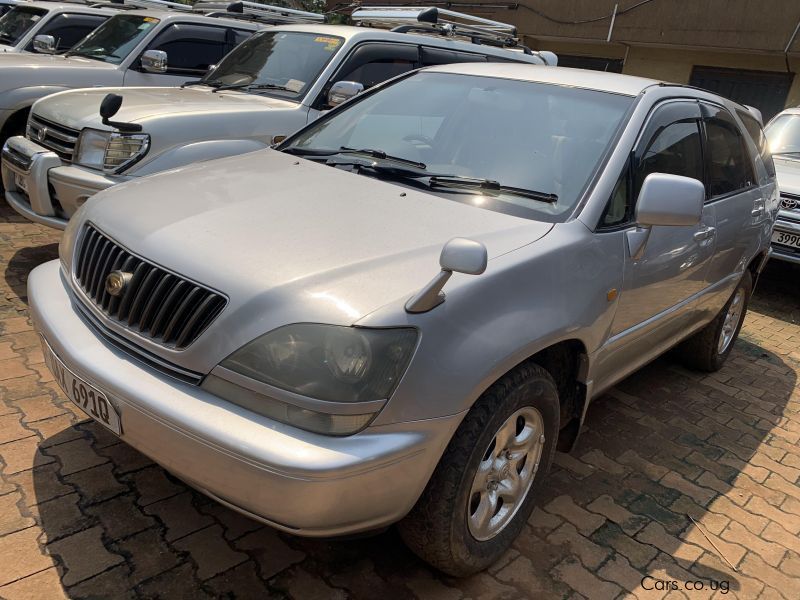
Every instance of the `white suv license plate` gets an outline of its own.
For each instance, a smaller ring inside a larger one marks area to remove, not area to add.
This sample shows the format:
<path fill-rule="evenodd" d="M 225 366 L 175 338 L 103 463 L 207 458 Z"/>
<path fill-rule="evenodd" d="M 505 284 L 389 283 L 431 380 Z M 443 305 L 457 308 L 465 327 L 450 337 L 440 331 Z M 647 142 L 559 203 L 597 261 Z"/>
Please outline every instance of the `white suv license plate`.
<path fill-rule="evenodd" d="M 800 234 L 790 233 L 779 231 L 774 231 L 771 240 L 774 243 L 785 245 L 796 248 L 800 248 Z"/>
<path fill-rule="evenodd" d="M 43 352 L 46 364 L 69 399 L 88 415 L 101 424 L 119 436 L 121 432 L 120 417 L 103 392 L 85 382 L 69 370 L 49 346 L 43 338 Z"/>

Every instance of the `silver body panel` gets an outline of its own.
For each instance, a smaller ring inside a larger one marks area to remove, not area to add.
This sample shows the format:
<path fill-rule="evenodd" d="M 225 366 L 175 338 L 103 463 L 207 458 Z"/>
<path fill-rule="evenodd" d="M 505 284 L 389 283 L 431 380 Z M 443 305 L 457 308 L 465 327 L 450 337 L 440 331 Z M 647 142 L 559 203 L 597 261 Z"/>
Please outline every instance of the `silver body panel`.
<path fill-rule="evenodd" d="M 161 414 L 174 429 L 194 431 L 210 445 L 228 444 L 247 449 L 260 434 L 271 444 L 279 433 L 292 448 L 311 439 L 320 446 L 352 451 L 356 461 L 368 454 L 375 438 L 381 462 L 396 458 L 397 471 L 386 471 L 380 485 L 394 491 L 391 498 L 380 496 L 377 507 L 354 509 L 340 498 L 350 498 L 350 487 L 376 485 L 368 470 L 324 460 L 305 464 L 305 476 L 324 479 L 341 474 L 306 511 L 321 511 L 337 532 L 358 531 L 399 518 L 415 503 L 452 432 L 477 398 L 503 374 L 543 349 L 566 340 L 582 348 L 579 381 L 586 391 L 581 415 L 592 398 L 713 319 L 748 266 L 764 264 L 778 200 L 774 179 L 762 175 L 756 187 L 705 204 L 700 224 L 689 226 L 654 226 L 643 257 L 632 258 L 626 238 L 635 225 L 604 232 L 597 225 L 612 188 L 654 107 L 671 98 L 724 102 L 699 90 L 658 85 L 648 80 L 554 68 L 471 64 L 436 68 L 432 70 L 584 86 L 637 97 L 623 130 L 570 217 L 556 224 L 516 217 L 446 200 L 434 194 L 328 167 L 268 149 L 130 181 L 92 197 L 69 223 L 60 247 L 62 266 L 55 262 L 36 268 L 29 279 L 29 295 L 36 324 L 64 361 L 122 405 L 123 439 L 222 499 L 272 523 L 287 518 L 269 495 L 252 498 L 253 475 L 230 456 L 231 478 L 223 495 L 213 474 L 206 480 L 192 471 L 183 438 L 168 453 L 169 437 L 138 414 Z M 275 423 L 161 375 L 122 352 L 104 336 L 117 336 L 167 363 L 205 376 L 223 359 L 252 340 L 285 324 L 308 322 L 371 327 L 415 327 L 421 335 L 409 367 L 378 417 L 361 433 L 335 441 Z M 138 336 L 94 309 L 72 277 L 74 254 L 87 222 L 130 251 L 225 294 L 229 304 L 205 332 L 185 350 L 175 351 Z M 483 275 L 454 274 L 445 288 L 446 300 L 428 313 L 407 313 L 405 303 L 439 271 L 438 258 L 443 244 L 453 237 L 468 237 L 486 245 L 489 261 Z M 265 468 L 286 469 L 279 449 L 262 448 Z M 206 418 L 210 411 L 231 426 L 226 435 L 210 430 Z M 295 532 L 316 535 L 320 523 L 303 523 Z M 698 241 L 695 233 L 710 226 L 718 233 Z M 393 477 L 406 478 L 404 490 L 395 489 Z M 100 325 L 90 325 L 80 317 L 84 310 Z M 416 436 L 420 445 L 404 443 L 405 435 Z M 150 427 L 159 443 L 148 442 Z M 408 458 L 412 445 L 420 458 Z M 758 161 L 754 143 L 748 151 Z"/>

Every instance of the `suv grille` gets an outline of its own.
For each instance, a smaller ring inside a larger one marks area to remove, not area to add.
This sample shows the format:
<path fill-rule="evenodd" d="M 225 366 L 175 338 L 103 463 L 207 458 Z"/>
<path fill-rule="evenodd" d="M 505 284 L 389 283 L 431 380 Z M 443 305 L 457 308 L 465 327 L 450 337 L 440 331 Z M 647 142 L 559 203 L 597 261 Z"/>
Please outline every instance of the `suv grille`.
<path fill-rule="evenodd" d="M 780 210 L 789 210 L 800 211 L 800 196 L 796 195 L 782 193 L 781 195 Z"/>
<path fill-rule="evenodd" d="M 81 288 L 92 301 L 107 317 L 164 346 L 180 350 L 192 343 L 225 307 L 226 299 L 221 295 L 161 268 L 130 253 L 89 224 L 82 236 L 75 263 L 75 276 Z M 112 297 L 106 289 L 106 279 L 109 273 L 116 270 L 132 274 L 121 295 Z"/>
<path fill-rule="evenodd" d="M 35 115 L 31 113 L 28 124 L 26 137 L 32 141 L 41 145 L 54 152 L 61 158 L 66 161 L 71 161 L 80 132 L 76 130 L 51 122 Z"/>

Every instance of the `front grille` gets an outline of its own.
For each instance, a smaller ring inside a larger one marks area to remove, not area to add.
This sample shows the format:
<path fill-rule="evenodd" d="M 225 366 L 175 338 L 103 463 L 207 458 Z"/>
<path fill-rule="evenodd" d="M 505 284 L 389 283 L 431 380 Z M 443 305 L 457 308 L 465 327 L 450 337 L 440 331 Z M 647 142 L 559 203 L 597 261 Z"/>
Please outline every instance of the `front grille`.
<path fill-rule="evenodd" d="M 783 210 L 796 211 L 800 211 L 800 196 L 791 194 L 781 193 L 780 209 Z"/>
<path fill-rule="evenodd" d="M 66 161 L 71 162 L 80 131 L 63 126 L 44 119 L 32 113 L 29 119 L 26 137 L 32 141 L 54 152 L 61 158 Z"/>
<path fill-rule="evenodd" d="M 75 262 L 75 278 L 83 291 L 106 316 L 140 335 L 166 347 L 182 350 L 192 343 L 219 314 L 226 304 L 226 299 L 221 295 L 153 264 L 129 252 L 89 224 L 81 239 Z M 120 295 L 112 296 L 106 289 L 106 279 L 109 273 L 118 270 L 132 275 Z"/>

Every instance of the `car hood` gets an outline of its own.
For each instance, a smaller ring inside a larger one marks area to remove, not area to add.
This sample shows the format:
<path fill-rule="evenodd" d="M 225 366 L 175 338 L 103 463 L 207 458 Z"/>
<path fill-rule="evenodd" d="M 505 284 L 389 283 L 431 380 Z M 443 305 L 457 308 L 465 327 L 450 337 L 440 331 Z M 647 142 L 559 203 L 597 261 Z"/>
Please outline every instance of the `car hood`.
<path fill-rule="evenodd" d="M 222 92 L 212 93 L 211 88 L 191 86 L 186 88 L 172 87 L 155 88 L 151 87 L 102 88 L 68 91 L 44 98 L 36 104 L 35 112 L 42 117 L 75 129 L 81 129 L 86 126 L 103 128 L 99 114 L 99 106 L 108 93 L 116 93 L 123 97 L 122 105 L 114 120 L 127 122 L 144 123 L 161 117 L 180 116 L 194 120 L 205 120 L 211 115 L 252 110 L 257 111 L 292 108 L 297 107 L 295 103 L 254 94 Z"/>
<path fill-rule="evenodd" d="M 205 366 L 190 361 L 195 352 L 233 350 L 260 334 L 287 323 L 308 322 L 352 324 L 379 308 L 396 301 L 404 302 L 439 272 L 439 255 L 443 244 L 453 237 L 470 237 L 486 244 L 490 260 L 541 238 L 553 225 L 497 213 L 270 150 L 265 150 L 195 165 L 122 184 L 92 197 L 81 211 L 80 222 L 88 220 L 119 243 L 147 259 L 227 295 L 230 303 L 205 335 L 199 350 L 193 346 L 181 355 L 193 369 Z M 448 287 L 472 276 L 456 275 Z"/>
<path fill-rule="evenodd" d="M 12 46 L 7 45 L 3 44 L 0 44 L 0 52 L 14 52 L 15 48 Z"/>
<path fill-rule="evenodd" d="M 0 90 L 5 90 L 36 85 L 62 85 L 68 87 L 74 87 L 78 85 L 91 85 L 97 83 L 112 83 L 96 79 L 103 71 L 114 71 L 116 66 L 100 61 L 76 57 L 65 57 L 61 55 L 46 55 L 31 53 L 8 52 L 0 54 Z M 82 73 L 86 73 L 86 78 L 81 79 Z"/>
<path fill-rule="evenodd" d="M 800 160 L 792 158 L 774 156 L 773 158 L 776 170 L 778 186 L 781 191 L 797 195 L 800 195 Z"/>

